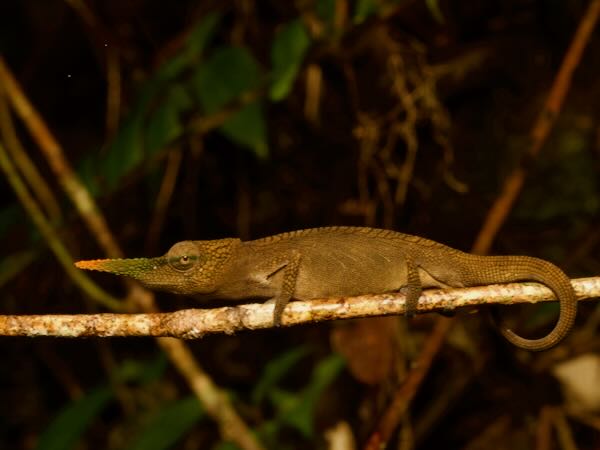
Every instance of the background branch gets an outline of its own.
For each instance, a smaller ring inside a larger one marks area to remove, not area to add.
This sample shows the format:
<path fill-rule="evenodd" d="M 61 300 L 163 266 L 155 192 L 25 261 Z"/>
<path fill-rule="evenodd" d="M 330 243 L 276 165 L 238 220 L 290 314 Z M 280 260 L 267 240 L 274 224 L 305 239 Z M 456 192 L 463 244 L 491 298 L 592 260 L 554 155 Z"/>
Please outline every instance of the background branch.
<path fill-rule="evenodd" d="M 61 185 L 77 209 L 91 233 L 109 257 L 118 257 L 124 255 L 94 199 L 68 161 L 61 146 L 43 119 L 30 102 L 0 54 L 0 84 L 4 85 L 5 91 L 15 111 L 21 118 L 38 144 Z M 171 341 L 157 340 L 176 367 L 186 369 L 182 374 L 197 397 L 211 415 L 218 423 L 224 438 L 231 440 L 244 450 L 260 450 L 262 447 L 238 414 L 226 394 L 211 380 L 209 376 L 193 358 L 193 354 L 179 341 Z M 121 303 L 107 295 L 86 276 L 74 268 L 70 255 L 43 215 L 38 205 L 18 176 L 4 149 L 0 143 L 0 163 L 19 199 L 26 209 L 69 275 L 93 298 L 114 310 L 118 310 Z M 147 311 L 157 311 L 153 294 L 130 280 L 127 280 L 128 296 L 136 301 L 138 306 Z M 215 398 L 219 398 L 218 407 L 213 407 Z"/>
<path fill-rule="evenodd" d="M 92 299 L 110 309 L 117 311 L 122 309 L 121 302 L 96 285 L 87 275 L 74 268 L 72 258 L 68 251 L 46 218 L 35 200 L 32 196 L 10 160 L 6 151 L 0 140 L 0 168 L 4 173 L 8 181 L 34 224 L 35 224 L 67 274 L 73 281 L 77 285 Z"/>
<path fill-rule="evenodd" d="M 484 254 L 488 253 L 499 230 L 506 220 L 517 198 L 522 190 L 531 160 L 537 158 L 559 114 L 565 98 L 570 88 L 572 76 L 579 63 L 600 15 L 600 0 L 592 0 L 582 18 L 564 57 L 560 68 L 554 79 L 552 87 L 546 99 L 545 105 L 540 111 L 530 133 L 531 145 L 523 161 L 504 181 L 501 193 L 489 210 L 471 252 L 478 254 Z"/>

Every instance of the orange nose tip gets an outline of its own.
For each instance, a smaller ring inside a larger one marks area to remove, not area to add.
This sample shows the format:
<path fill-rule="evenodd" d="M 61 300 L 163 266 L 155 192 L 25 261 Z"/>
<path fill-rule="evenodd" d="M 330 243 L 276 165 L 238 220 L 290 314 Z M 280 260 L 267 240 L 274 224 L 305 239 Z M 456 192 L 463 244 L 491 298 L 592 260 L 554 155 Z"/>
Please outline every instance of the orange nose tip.
<path fill-rule="evenodd" d="M 105 260 L 101 259 L 97 259 L 99 260 L 87 260 L 79 261 L 75 262 L 75 266 L 80 269 L 91 270 L 97 270 L 102 264 Z"/>

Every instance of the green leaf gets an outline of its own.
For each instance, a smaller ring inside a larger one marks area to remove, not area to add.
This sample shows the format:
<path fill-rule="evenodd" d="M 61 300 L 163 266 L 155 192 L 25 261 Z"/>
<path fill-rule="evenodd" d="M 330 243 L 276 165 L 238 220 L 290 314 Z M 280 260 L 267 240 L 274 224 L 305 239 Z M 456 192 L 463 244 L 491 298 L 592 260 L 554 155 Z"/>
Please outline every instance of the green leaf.
<path fill-rule="evenodd" d="M 586 129 L 582 130 L 572 123 L 571 117 L 567 116 L 563 120 L 564 126 L 560 124 L 555 128 L 548 156 L 537 163 L 529 176 L 531 180 L 523 191 L 514 210 L 515 216 L 522 220 L 533 220 L 541 222 L 563 220 L 571 220 L 576 217 L 586 216 L 590 217 L 600 213 L 600 198 L 597 194 L 600 190 L 600 182 L 594 160 L 588 149 L 591 133 Z M 565 183 L 565 180 L 578 180 L 571 183 Z"/>
<path fill-rule="evenodd" d="M 526 323 L 525 331 L 535 330 L 540 327 L 548 325 L 549 322 L 555 321 L 560 311 L 560 305 L 556 302 L 543 302 L 545 303 L 538 304 L 528 317 Z"/>
<path fill-rule="evenodd" d="M 167 82 L 175 79 L 183 73 L 185 69 L 189 67 L 190 63 L 190 56 L 182 52 L 163 62 L 158 68 L 154 77 L 157 81 L 162 82 Z"/>
<path fill-rule="evenodd" d="M 292 348 L 292 349 L 275 358 L 268 362 L 264 369 L 262 374 L 252 393 L 252 402 L 257 405 L 261 402 L 268 392 L 272 390 L 286 374 L 290 372 L 297 363 L 308 354 L 308 349 L 303 346 Z"/>
<path fill-rule="evenodd" d="M 262 106 L 256 102 L 246 106 L 233 116 L 221 127 L 221 131 L 228 137 L 240 145 L 245 146 L 251 149 L 258 158 L 266 158 L 268 155 L 268 147 L 266 141 L 266 126 Z"/>
<path fill-rule="evenodd" d="M 208 113 L 213 113 L 248 90 L 258 87 L 260 76 L 259 68 L 253 57 L 245 48 L 224 46 L 216 50 L 212 57 L 199 67 L 195 75 L 195 83 L 196 93 L 204 110 Z"/>
<path fill-rule="evenodd" d="M 161 407 L 160 411 L 150 419 L 146 425 L 133 440 L 133 444 L 128 448 L 131 450 L 158 450 L 169 449 L 178 441 L 199 421 L 203 418 L 204 412 L 196 397 L 190 396 L 166 406 Z"/>
<path fill-rule="evenodd" d="M 163 375 L 168 365 L 168 362 L 165 355 L 161 352 L 153 359 L 147 361 L 143 361 L 131 359 L 126 360 L 119 366 L 115 375 L 117 379 L 126 382 L 137 382 L 141 384 L 146 384 L 157 380 Z"/>
<path fill-rule="evenodd" d="M 0 262 L 0 287 L 8 282 L 17 275 L 36 259 L 40 252 L 37 250 L 23 250 L 4 257 Z"/>
<path fill-rule="evenodd" d="M 98 182 L 99 175 L 99 166 L 100 168 L 100 172 L 103 173 L 103 163 L 99 164 L 98 159 L 98 155 L 102 153 L 102 150 L 88 152 L 78 163 L 77 168 L 77 173 L 85 186 L 92 196 L 97 197 L 101 192 L 101 188 Z"/>
<path fill-rule="evenodd" d="M 319 18 L 328 24 L 332 23 L 335 16 L 335 4 L 336 0 L 317 0 L 315 7 L 316 12 Z"/>
<path fill-rule="evenodd" d="M 0 210 L 0 235 L 6 234 L 9 229 L 15 224 L 20 223 L 25 219 L 23 215 L 23 211 L 16 202 Z"/>
<path fill-rule="evenodd" d="M 145 116 L 150 104 L 160 90 L 160 84 L 155 80 L 149 80 L 144 86 L 138 96 L 134 107 L 126 119 L 120 127 L 115 138 L 109 147 L 105 156 L 102 160 L 101 167 L 101 171 L 105 178 L 109 189 L 115 188 L 122 177 L 144 160 L 144 126 Z"/>
<path fill-rule="evenodd" d="M 148 154 L 153 154 L 164 147 L 170 142 L 181 134 L 183 130 L 179 117 L 178 112 L 173 106 L 167 103 L 158 107 L 156 111 L 150 117 L 149 122 L 146 128 L 146 139 L 147 145 L 146 147 Z"/>
<path fill-rule="evenodd" d="M 141 384 L 145 384 L 157 381 L 164 375 L 168 367 L 168 360 L 166 356 L 163 352 L 160 352 L 154 359 L 149 361 L 143 365 L 143 369 L 139 377 L 139 381 Z"/>
<path fill-rule="evenodd" d="M 89 156 L 80 163 L 80 173 L 94 194 L 99 194 L 100 188 L 97 182 L 98 175 L 106 181 L 109 190 L 115 188 L 123 176 L 139 165 L 146 158 L 164 147 L 183 133 L 183 126 L 181 122 L 181 114 L 192 107 L 192 101 L 182 84 L 172 84 L 186 69 L 196 67 L 202 53 L 217 29 L 221 14 L 208 14 L 190 33 L 181 51 L 161 65 L 155 73 L 144 84 L 136 99 L 133 107 L 121 125 L 114 139 L 100 160 Z"/>
<path fill-rule="evenodd" d="M 127 119 L 122 125 L 114 142 L 110 146 L 107 154 L 102 163 L 102 170 L 109 189 L 115 188 L 122 177 L 127 173 L 138 165 L 144 159 L 143 142 L 143 117 L 139 116 L 134 116 Z"/>
<path fill-rule="evenodd" d="M 276 408 L 279 413 L 278 417 L 280 421 L 284 421 L 287 416 L 295 410 L 302 401 L 303 392 L 290 392 L 277 387 L 272 387 L 268 394 L 272 403 Z"/>
<path fill-rule="evenodd" d="M 263 421 L 260 426 L 257 432 L 261 440 L 265 445 L 266 448 L 276 448 L 279 450 L 286 450 L 291 447 L 283 445 L 281 441 L 278 437 L 281 431 L 282 425 L 281 421 L 276 419 L 271 420 Z M 298 448 L 297 444 L 294 448 Z"/>
<path fill-rule="evenodd" d="M 445 19 L 441 9 L 440 7 L 439 0 L 425 0 L 425 2 L 432 16 L 438 23 L 443 24 L 445 23 Z"/>
<path fill-rule="evenodd" d="M 112 398 L 113 394 L 110 388 L 105 387 L 95 389 L 88 394 L 64 408 L 41 435 L 36 450 L 71 450 L 90 424 L 100 413 Z"/>
<path fill-rule="evenodd" d="M 194 83 L 195 93 L 205 113 L 210 114 L 215 113 L 247 91 L 258 88 L 260 81 L 260 69 L 252 56 L 246 49 L 239 47 L 222 47 L 216 51 L 208 61 L 199 67 L 194 77 Z M 251 149 L 258 157 L 265 157 L 268 151 L 266 137 L 266 127 L 262 107 L 256 102 L 246 106 L 232 116 L 220 127 L 220 131 L 229 138 L 241 145 Z"/>
<path fill-rule="evenodd" d="M 314 434 L 313 424 L 315 407 L 322 396 L 323 392 L 335 378 L 339 375 L 345 364 L 343 358 L 339 355 L 332 355 L 320 362 L 313 372 L 309 385 L 300 394 L 293 394 L 277 389 L 273 389 L 270 393 L 271 400 L 275 406 L 279 408 L 278 420 L 291 426 L 300 432 L 307 438 L 312 438 Z"/>
<path fill-rule="evenodd" d="M 218 13 L 210 13 L 205 17 L 195 29 L 191 32 L 187 42 L 186 53 L 196 56 L 202 53 L 210 40 L 214 34 L 221 19 L 221 15 Z"/>
<path fill-rule="evenodd" d="M 307 50 L 310 44 L 310 38 L 302 22 L 298 19 L 286 24 L 282 29 L 275 37 L 271 50 L 272 78 L 270 90 L 270 100 L 277 101 L 284 99 L 291 90 L 295 81 Z"/>
<path fill-rule="evenodd" d="M 91 391 L 86 395 L 64 407 L 42 434 L 38 442 L 36 450 L 71 450 L 92 422 L 96 418 L 112 399 L 114 395 L 112 388 L 108 387 L 100 387 Z M 117 379 L 128 382 L 134 381 L 142 384 L 153 381 L 164 373 L 167 363 L 165 355 L 161 352 L 157 357 L 149 361 L 141 361 L 130 360 L 118 366 L 114 374 Z"/>
<path fill-rule="evenodd" d="M 205 17 L 191 32 L 188 36 L 185 44 L 181 52 L 163 63 L 155 74 L 154 78 L 161 82 L 170 81 L 176 78 L 183 73 L 183 71 L 198 61 L 206 46 L 214 34 L 215 30 L 221 19 L 221 15 L 217 13 L 211 13 Z"/>
<path fill-rule="evenodd" d="M 309 438 L 313 437 L 314 433 L 313 426 L 314 410 L 324 391 L 335 378 L 339 375 L 345 364 L 344 359 L 339 355 L 332 355 L 319 363 L 314 372 L 309 385 L 304 391 L 300 401 L 295 408 L 283 417 L 284 421 L 293 426 L 305 436 Z"/>
<path fill-rule="evenodd" d="M 227 441 L 222 441 L 216 445 L 213 449 L 214 450 L 241 450 L 238 446 L 231 442 Z"/>
<path fill-rule="evenodd" d="M 377 9 L 377 4 L 376 0 L 357 0 L 355 7 L 353 18 L 354 24 L 359 24 L 375 13 Z"/>
<path fill-rule="evenodd" d="M 147 155 L 151 155 L 163 148 L 183 133 L 183 126 L 181 123 L 181 115 L 192 107 L 192 102 L 184 86 L 180 84 L 175 84 L 170 87 L 165 100 L 161 103 L 151 115 L 146 128 L 146 135 L 145 139 Z"/>

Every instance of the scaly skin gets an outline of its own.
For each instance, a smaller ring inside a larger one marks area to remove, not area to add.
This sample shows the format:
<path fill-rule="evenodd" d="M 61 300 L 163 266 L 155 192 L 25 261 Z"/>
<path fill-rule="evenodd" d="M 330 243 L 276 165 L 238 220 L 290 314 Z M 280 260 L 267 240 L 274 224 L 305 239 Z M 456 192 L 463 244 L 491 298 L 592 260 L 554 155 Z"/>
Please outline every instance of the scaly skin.
<path fill-rule="evenodd" d="M 542 339 L 524 339 L 509 329 L 500 329 L 503 336 L 516 346 L 533 351 L 546 350 L 558 344 L 569 333 L 575 321 L 577 301 L 569 279 L 560 269 L 545 260 L 524 256 L 481 256 L 465 253 L 429 240 L 388 230 L 354 227 L 325 227 L 291 232 L 245 242 L 233 238 L 204 241 L 183 241 L 176 244 L 163 256 L 154 258 L 116 259 L 81 261 L 75 265 L 82 269 L 103 271 L 132 277 L 149 288 L 206 299 L 210 298 L 229 300 L 269 299 L 275 302 L 274 321 L 278 326 L 286 304 L 292 299 L 305 300 L 319 298 L 391 292 L 403 289 L 407 296 L 407 311 L 414 314 L 423 287 L 463 287 L 531 280 L 542 283 L 551 289 L 560 302 L 560 315 L 554 329 Z"/>

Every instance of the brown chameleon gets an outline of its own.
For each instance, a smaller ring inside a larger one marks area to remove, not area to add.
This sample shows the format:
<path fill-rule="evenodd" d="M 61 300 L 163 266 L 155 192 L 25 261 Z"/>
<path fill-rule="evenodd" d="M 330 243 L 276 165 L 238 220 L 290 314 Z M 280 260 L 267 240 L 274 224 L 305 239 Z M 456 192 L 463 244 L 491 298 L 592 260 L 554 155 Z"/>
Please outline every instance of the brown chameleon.
<path fill-rule="evenodd" d="M 575 321 L 577 302 L 569 278 L 556 266 L 544 260 L 526 256 L 481 256 L 465 253 L 430 240 L 387 230 L 356 227 L 326 227 L 290 232 L 246 242 L 236 238 L 177 242 L 164 256 L 153 258 L 113 259 L 82 261 L 75 263 L 81 269 L 96 270 L 132 277 L 148 288 L 192 296 L 199 299 L 250 300 L 274 300 L 274 324 L 280 325 L 284 308 L 291 299 L 304 300 L 330 297 L 385 293 L 401 290 L 406 293 L 407 311 L 414 314 L 423 288 L 436 287 L 440 288 L 463 287 L 531 280 L 539 282 L 551 289 L 560 302 L 560 316 L 554 328 L 546 337 L 538 339 L 524 339 L 505 327 L 499 331 L 517 347 L 536 351 L 549 349 L 557 344 L 569 333 Z"/>

